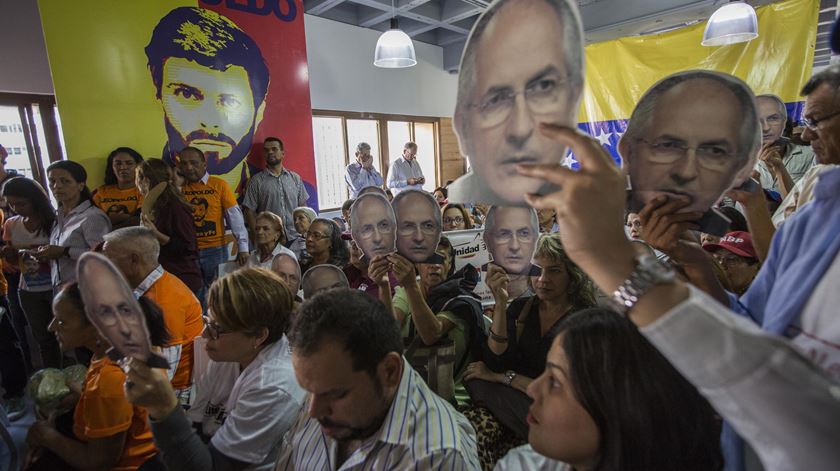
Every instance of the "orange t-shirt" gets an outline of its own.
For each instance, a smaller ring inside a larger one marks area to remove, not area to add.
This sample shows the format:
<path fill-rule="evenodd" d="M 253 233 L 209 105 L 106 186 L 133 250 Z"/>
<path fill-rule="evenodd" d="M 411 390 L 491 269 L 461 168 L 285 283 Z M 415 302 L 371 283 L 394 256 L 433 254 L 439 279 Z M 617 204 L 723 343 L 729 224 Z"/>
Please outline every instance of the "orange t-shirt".
<path fill-rule="evenodd" d="M 121 458 L 112 471 L 124 471 L 135 470 L 150 458 L 154 456 L 157 452 L 147 420 L 147 412 L 144 408 L 135 407 L 126 400 L 123 388 L 125 374 L 116 363 L 107 358 L 92 361 L 85 378 L 83 391 L 74 413 L 74 433 L 79 440 L 84 441 L 112 436 L 122 432 L 127 432 L 126 439 Z"/>
<path fill-rule="evenodd" d="M 182 189 L 182 193 L 193 209 L 193 217 L 197 236 L 198 248 L 202 249 L 223 246 L 225 229 L 224 224 L 224 211 L 237 205 L 235 196 L 225 181 L 215 176 L 209 176 L 206 184 L 200 181 L 196 183 L 185 183 Z"/>
<path fill-rule="evenodd" d="M 164 271 L 162 276 L 146 291 L 145 296 L 159 305 L 162 310 L 166 327 L 172 337 L 169 346 L 176 345 L 182 345 L 180 360 L 172 380 L 173 387 L 177 389 L 184 389 L 192 385 L 193 351 L 194 339 L 201 335 L 203 329 L 202 312 L 201 305 L 190 289 L 177 277 L 168 272 Z"/>
<path fill-rule="evenodd" d="M 107 214 L 116 213 L 120 213 L 130 215 L 134 214 L 139 210 L 143 200 L 143 197 L 138 188 L 135 186 L 125 190 L 119 189 L 117 185 L 103 185 L 95 190 L 92 196 L 94 204 Z"/>

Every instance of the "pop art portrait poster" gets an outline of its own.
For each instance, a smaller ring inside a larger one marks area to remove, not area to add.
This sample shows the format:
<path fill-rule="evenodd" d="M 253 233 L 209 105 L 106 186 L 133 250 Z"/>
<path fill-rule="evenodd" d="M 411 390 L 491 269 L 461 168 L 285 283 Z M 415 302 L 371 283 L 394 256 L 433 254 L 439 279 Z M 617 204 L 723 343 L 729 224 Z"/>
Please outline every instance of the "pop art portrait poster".
<path fill-rule="evenodd" d="M 317 206 L 312 133 L 312 120 L 302 2 L 298 0 L 148 0 L 140 2 L 100 0 L 39 0 L 39 4 L 68 157 L 85 165 L 91 175 L 89 186 L 98 187 L 108 153 L 119 145 L 133 147 L 146 158 L 156 157 L 171 161 L 185 145 L 196 146 L 206 153 L 209 173 L 222 177 L 238 195 L 246 178 L 265 167 L 262 149 L 263 138 L 274 135 L 284 141 L 285 167 L 301 175 L 310 196 L 309 206 Z"/>

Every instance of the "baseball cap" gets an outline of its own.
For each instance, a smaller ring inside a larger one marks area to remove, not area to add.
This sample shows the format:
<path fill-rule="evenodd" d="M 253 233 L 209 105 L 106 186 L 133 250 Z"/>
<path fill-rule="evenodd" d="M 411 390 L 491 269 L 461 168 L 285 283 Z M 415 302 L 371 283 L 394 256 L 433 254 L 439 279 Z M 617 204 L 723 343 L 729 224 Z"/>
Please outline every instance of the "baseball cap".
<path fill-rule="evenodd" d="M 752 243 L 752 238 L 750 232 L 740 231 L 734 231 L 728 233 L 722 237 L 718 243 L 705 244 L 703 247 L 707 252 L 714 252 L 721 248 L 742 257 L 757 258 L 757 255 Z"/>

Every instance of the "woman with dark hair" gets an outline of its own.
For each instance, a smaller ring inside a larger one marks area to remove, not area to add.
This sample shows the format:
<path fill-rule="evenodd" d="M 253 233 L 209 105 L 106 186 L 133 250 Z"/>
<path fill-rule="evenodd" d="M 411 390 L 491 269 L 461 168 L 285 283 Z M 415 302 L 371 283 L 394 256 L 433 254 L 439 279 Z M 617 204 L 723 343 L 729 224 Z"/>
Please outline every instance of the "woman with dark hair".
<path fill-rule="evenodd" d="M 473 223 L 468 212 L 462 204 L 458 203 L 447 203 L 441 208 L 443 229 L 445 231 L 464 230 L 473 228 Z"/>
<path fill-rule="evenodd" d="M 49 261 L 51 265 L 51 277 L 54 290 L 66 283 L 76 280 L 76 262 L 81 254 L 92 249 L 102 242 L 104 235 L 111 231 L 111 223 L 106 214 L 92 203 L 90 191 L 86 185 L 87 173 L 79 163 L 64 160 L 55 162 L 47 168 L 49 188 L 58 203 L 57 218 L 51 232 L 49 245 L 42 245 L 34 254 L 39 261 Z"/>
<path fill-rule="evenodd" d="M 440 206 L 446 205 L 448 201 L 448 189 L 445 187 L 438 187 L 433 191 L 433 195 Z"/>
<path fill-rule="evenodd" d="M 199 292 L 203 284 L 198 264 L 198 251 L 196 231 L 191 207 L 171 181 L 170 167 L 160 159 L 149 159 L 141 163 L 136 170 L 136 185 L 144 199 L 151 190 L 161 184 L 166 185 L 152 205 L 150 213 L 141 215 L 141 224 L 152 231 L 160 244 L 160 253 L 158 259 L 164 269 L 177 277 L 195 293 Z"/>
<path fill-rule="evenodd" d="M 111 152 L 108 157 L 105 172 L 104 184 L 95 190 L 92 195 L 93 203 L 108 215 L 114 229 L 137 225 L 140 221 L 139 212 L 143 197 L 135 184 L 135 169 L 143 161 L 143 157 L 134 149 L 127 147 L 119 147 Z"/>
<path fill-rule="evenodd" d="M 528 386 L 528 396 L 533 399 L 527 418 L 529 426 L 528 439 L 531 447 L 514 450 L 496 466 L 497 470 L 531 469 L 550 470 L 582 470 L 711 471 L 723 469 L 723 459 L 720 447 L 720 423 L 711 407 L 693 386 L 645 339 L 628 319 L 610 310 L 595 308 L 572 313 L 561 324 L 547 356 L 545 371 Z"/>
<path fill-rule="evenodd" d="M 329 264 L 342 267 L 349 261 L 349 249 L 346 241 L 341 238 L 341 231 L 334 221 L 323 218 L 317 218 L 312 221 L 305 235 L 307 256 L 300 258 L 301 272 L 305 273 L 309 268 L 323 264 Z"/>
<path fill-rule="evenodd" d="M 500 267 L 490 264 L 485 281 L 494 296 L 493 320 L 484 352 L 484 362 L 476 362 L 468 366 L 465 375 L 467 389 L 476 404 L 486 409 L 471 411 L 467 416 L 474 422 L 479 438 L 479 447 L 498 459 L 513 445 L 526 439 L 529 428 L 525 418 L 530 401 L 526 395 L 527 386 L 545 369 L 545 358 L 563 318 L 570 313 L 596 306 L 594 285 L 581 269 L 570 260 L 563 248 L 559 234 L 543 234 L 538 240 L 532 263 L 541 268 L 541 275 L 530 279 L 535 295 L 516 299 L 508 306 L 508 294 L 509 278 Z M 496 442 L 490 437 L 500 437 Z"/>
<path fill-rule="evenodd" d="M 47 329 L 52 317 L 52 283 L 49 263 L 40 262 L 32 255 L 32 250 L 49 243 L 49 237 L 55 221 L 55 211 L 46 192 L 36 181 L 26 178 L 17 178 L 9 181 L 3 186 L 2 194 L 9 206 L 16 215 L 8 219 L 3 226 L 3 239 L 6 244 L 0 250 L 5 262 L 20 268 L 21 275 L 17 293 L 9 293 L 19 297 L 20 303 L 38 346 L 43 367 L 61 368 L 61 354 L 56 339 Z"/>
<path fill-rule="evenodd" d="M 53 308 L 56 316 L 50 325 L 50 331 L 54 333 L 63 351 L 71 351 L 78 348 L 88 348 L 93 354 L 73 416 L 73 436 L 64 435 L 47 421 L 36 422 L 29 430 L 27 441 L 31 448 L 41 448 L 40 456 L 29 469 L 36 470 L 71 469 L 107 469 L 134 470 L 157 454 L 147 419 L 147 411 L 128 402 L 123 391 L 126 376 L 120 366 L 108 357 L 107 351 L 112 347 L 88 320 L 78 285 L 74 282 L 62 288 L 55 297 Z M 161 310 L 144 296 L 138 300 L 145 317 L 151 344 L 156 347 L 165 346 L 169 340 Z"/>
<path fill-rule="evenodd" d="M 126 392 L 130 401 L 148 410 L 155 440 L 167 469 L 183 471 L 273 469 L 285 433 L 294 424 L 306 394 L 297 382 L 292 364 L 290 347 L 285 332 L 289 326 L 295 296 L 277 275 L 259 268 L 245 268 L 231 273 L 215 281 L 208 292 L 208 308 L 203 336 L 207 340 L 206 351 L 211 360 L 206 372 L 197 380 L 195 402 L 186 414 L 181 407 L 164 370 L 150 368 L 141 362 L 131 360 L 128 367 L 128 378 L 135 386 Z"/>

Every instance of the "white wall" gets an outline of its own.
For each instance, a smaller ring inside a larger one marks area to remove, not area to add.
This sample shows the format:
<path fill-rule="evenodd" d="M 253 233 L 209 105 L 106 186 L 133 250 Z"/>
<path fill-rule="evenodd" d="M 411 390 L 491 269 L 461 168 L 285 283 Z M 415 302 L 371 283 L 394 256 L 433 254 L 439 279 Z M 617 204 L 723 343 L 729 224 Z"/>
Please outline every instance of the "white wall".
<path fill-rule="evenodd" d="M 0 92 L 8 92 L 42 94 L 53 94 L 53 86 L 46 54 L 46 49 L 36 0 L 0 0 L 0 18 L 3 22 L 0 31 Z"/>
<path fill-rule="evenodd" d="M 359 111 L 441 117 L 448 117 L 453 115 L 457 86 L 457 75 L 451 75 L 443 69 L 443 48 L 414 41 L 418 65 L 407 69 L 383 69 L 373 66 L 373 54 L 380 32 L 305 14 L 308 63 L 313 108 L 346 111 Z"/>
<path fill-rule="evenodd" d="M 373 53 L 379 32 L 312 16 L 305 15 L 312 108 L 345 111 L 372 112 L 439 117 L 452 116 L 456 96 L 457 76 L 444 72 L 442 48 L 415 41 L 418 64 L 410 69 L 380 69 L 373 66 Z M 3 71 L 0 75 L 0 91 L 24 93 L 50 94 L 54 93 L 36 0 L 0 0 L 0 18 L 4 19 L 0 34 L 0 63 Z"/>

